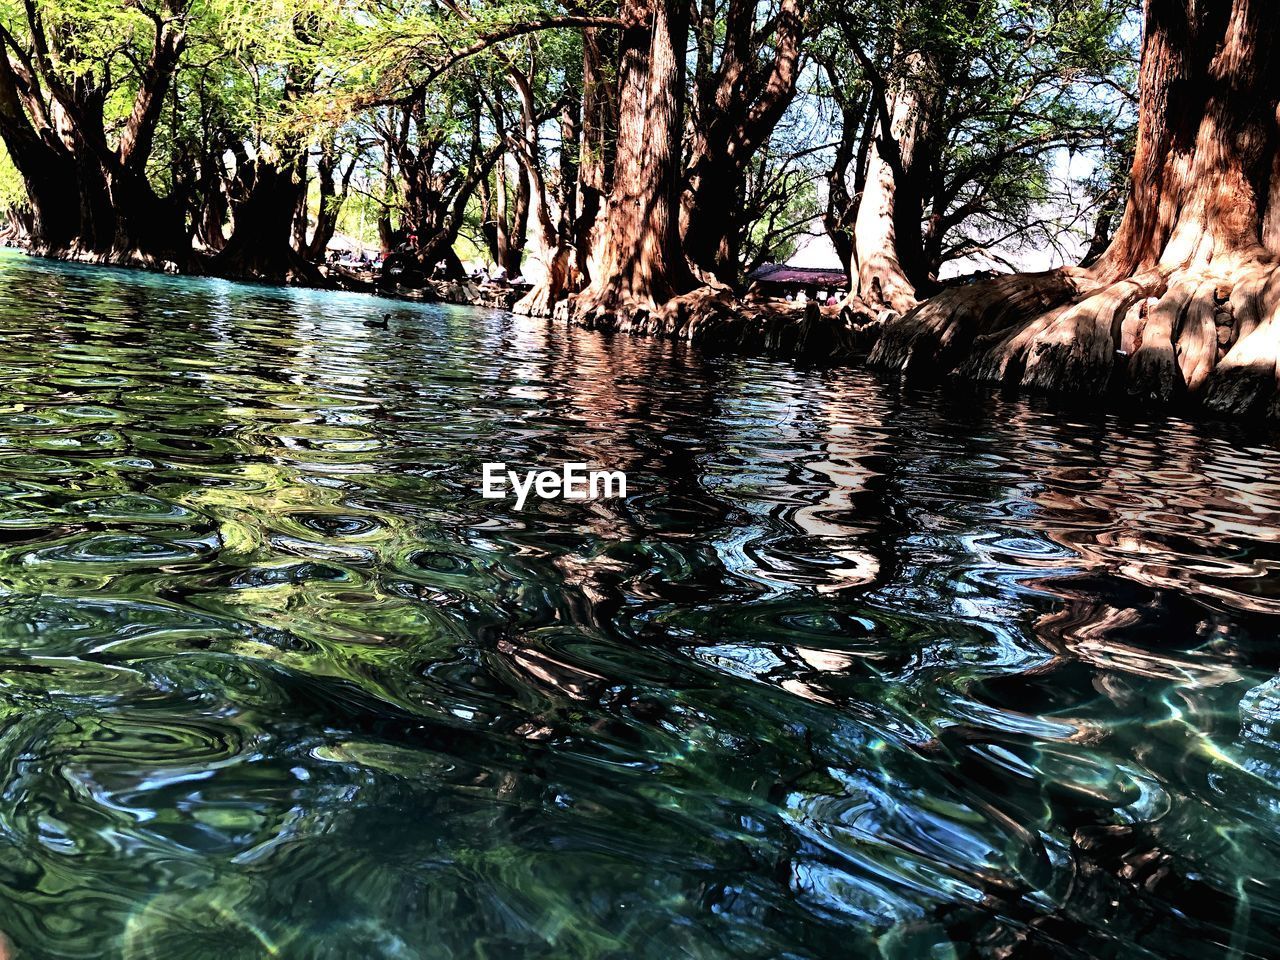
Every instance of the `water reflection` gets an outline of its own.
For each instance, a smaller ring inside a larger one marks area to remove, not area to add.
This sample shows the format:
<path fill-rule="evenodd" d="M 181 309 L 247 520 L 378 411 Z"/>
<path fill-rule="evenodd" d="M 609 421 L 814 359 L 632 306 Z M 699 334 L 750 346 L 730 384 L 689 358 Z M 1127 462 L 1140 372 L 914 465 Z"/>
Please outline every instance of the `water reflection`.
<path fill-rule="evenodd" d="M 1267 440 L 1189 424 L 1092 415 L 989 396 L 900 392 L 857 371 L 816 372 L 561 329 L 506 315 L 50 265 L 0 258 L 0 889 L 4 935 L 31 956 L 216 957 L 662 956 L 915 957 L 1277 956 L 1280 658 L 1275 651 L 1280 454 Z M 478 495 L 481 462 L 525 467 L 580 460 L 629 472 L 629 499 L 588 504 L 532 500 L 523 513 Z M 390 310 L 389 330 L 362 326 Z"/>

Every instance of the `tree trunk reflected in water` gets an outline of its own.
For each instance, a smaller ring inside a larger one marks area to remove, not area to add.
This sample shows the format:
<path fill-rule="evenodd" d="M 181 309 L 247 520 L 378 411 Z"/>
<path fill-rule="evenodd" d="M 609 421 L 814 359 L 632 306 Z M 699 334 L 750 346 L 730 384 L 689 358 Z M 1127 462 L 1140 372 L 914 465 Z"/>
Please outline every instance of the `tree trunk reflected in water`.
<path fill-rule="evenodd" d="M 903 389 L 856 370 L 810 371 L 496 313 L 125 273 L 0 257 L 0 761 L 7 776 L 0 806 L 0 927 L 18 955 L 131 957 L 730 956 L 1039 957 L 1277 955 L 1279 656 L 1275 653 L 1280 455 L 1268 435 L 968 393 Z M 530 500 L 524 511 L 480 495 L 482 462 L 521 468 L 575 461 L 628 473 L 626 500 Z"/>

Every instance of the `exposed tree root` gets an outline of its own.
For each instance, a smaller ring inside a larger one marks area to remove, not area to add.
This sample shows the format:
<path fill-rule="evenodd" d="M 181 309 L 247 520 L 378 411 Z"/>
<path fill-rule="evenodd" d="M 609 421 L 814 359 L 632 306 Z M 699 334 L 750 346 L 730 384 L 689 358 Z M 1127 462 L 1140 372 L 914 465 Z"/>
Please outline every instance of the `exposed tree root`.
<path fill-rule="evenodd" d="M 890 318 L 870 358 L 871 365 L 917 374 L 938 374 L 951 371 L 968 357 L 976 347 L 983 348 L 1027 320 L 1068 302 L 1080 293 L 1079 281 L 1072 271 L 1066 269 L 1039 274 L 998 277 L 990 281 L 951 289 L 925 302 L 902 317 Z"/>
<path fill-rule="evenodd" d="M 1044 389 L 1088 393 L 1120 388 L 1143 401 L 1190 400 L 1221 414 L 1280 413 L 1277 384 L 1280 335 L 1280 157 L 1276 153 L 1280 90 L 1274 68 L 1280 48 L 1280 24 L 1269 7 L 1238 0 L 1216 4 L 1214 16 L 1177 0 L 1147 0 L 1139 83 L 1139 119 L 1126 211 L 1108 247 L 1088 268 L 1006 277 L 947 292 L 890 322 L 870 362 L 887 369 L 947 373 Z"/>
<path fill-rule="evenodd" d="M 1280 346 L 1280 268 L 1254 271 L 1233 289 L 1227 302 L 1234 324 L 1233 344 L 1212 373 L 1206 391 L 1205 404 L 1210 410 L 1225 414 L 1258 414 L 1270 400 L 1271 416 L 1277 415 L 1274 398 L 1277 376 L 1277 353 Z"/>
<path fill-rule="evenodd" d="M 512 312 L 521 315 L 536 317 L 550 317 L 554 313 L 556 298 L 556 292 L 552 283 L 545 279 L 533 287 L 528 293 L 513 304 Z"/>
<path fill-rule="evenodd" d="M 556 303 L 560 300 L 566 291 L 577 287 L 578 277 L 572 265 L 573 247 L 566 245 L 561 245 L 549 262 L 545 277 L 524 296 L 512 306 L 512 312 L 523 315 L 537 317 L 549 317 L 553 315 Z"/>
<path fill-rule="evenodd" d="M 664 337 L 707 345 L 722 350 L 836 363 L 865 356 L 878 336 L 881 322 L 870 315 L 819 307 L 816 303 L 788 306 L 740 301 L 726 288 L 707 285 L 658 305 L 648 302 L 622 302 L 610 307 L 595 305 L 586 308 L 578 298 L 571 298 L 556 305 L 555 318 L 585 328 Z"/>
<path fill-rule="evenodd" d="M 32 243 L 26 247 L 31 254 L 51 259 L 101 265 L 127 267 L 167 273 L 192 273 L 199 274 L 205 272 L 199 258 L 191 252 L 169 255 L 158 255 L 137 249 L 114 249 L 107 251 L 92 250 L 77 245 L 69 247 L 52 247 Z"/>
<path fill-rule="evenodd" d="M 1130 308 L 1153 290 L 1149 282 L 1129 280 L 1082 294 L 1077 300 L 1056 306 L 994 339 L 990 333 L 975 342 L 974 353 L 962 366 L 963 372 L 974 379 L 997 382 L 1015 382 L 1034 388 L 1095 394 L 1103 391 L 1110 381 L 1120 329 Z"/>
<path fill-rule="evenodd" d="M 947 291 L 900 318 L 890 318 L 869 360 L 873 366 L 912 373 L 953 374 L 966 379 L 1087 395 L 1120 389 L 1143 401 L 1162 403 L 1186 397 L 1219 413 L 1236 415 L 1265 412 L 1280 415 L 1277 356 L 1280 352 L 1280 264 L 1254 251 L 1221 262 L 1167 271 L 1155 270 L 1107 283 L 1082 270 L 1010 276 Z"/>

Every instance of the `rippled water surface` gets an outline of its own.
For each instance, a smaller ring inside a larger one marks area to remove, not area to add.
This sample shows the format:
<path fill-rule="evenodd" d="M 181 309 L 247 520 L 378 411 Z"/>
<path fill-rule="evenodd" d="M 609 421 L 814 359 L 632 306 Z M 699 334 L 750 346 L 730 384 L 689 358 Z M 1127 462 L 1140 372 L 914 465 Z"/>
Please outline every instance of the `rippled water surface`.
<path fill-rule="evenodd" d="M 1015 957 L 1280 957 L 1280 453 L 1269 439 L 1202 425 L 1082 413 L 984 394 L 908 393 L 856 371 L 818 371 L 558 328 L 503 314 L 60 266 L 11 255 L 0 260 L 0 945 L 3 956 L 164 958 Z M 628 472 L 628 499 L 585 504 L 532 500 L 523 512 L 478 494 L 482 461 L 525 467 L 579 460 Z M 362 325 L 390 311 L 387 330 Z"/>

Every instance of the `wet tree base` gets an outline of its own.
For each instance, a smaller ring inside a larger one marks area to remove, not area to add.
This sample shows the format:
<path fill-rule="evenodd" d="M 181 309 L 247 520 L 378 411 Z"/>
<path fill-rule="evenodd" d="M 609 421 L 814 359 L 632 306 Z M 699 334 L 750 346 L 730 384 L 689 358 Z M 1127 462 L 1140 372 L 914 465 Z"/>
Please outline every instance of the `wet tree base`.
<path fill-rule="evenodd" d="M 1077 268 L 1025 275 L 1011 275 L 945 292 L 887 324 L 868 361 L 872 367 L 930 379 L 942 376 L 1065 394 L 1100 396 L 1111 393 L 1158 407 L 1180 402 L 1221 416 L 1280 418 L 1280 265 L 1266 255 L 1239 255 L 1213 267 L 1146 273 L 1105 281 Z"/>
<path fill-rule="evenodd" d="M 87 249 L 76 246 L 56 248 L 34 244 L 19 244 L 19 248 L 33 255 L 49 259 L 98 265 L 124 267 L 173 274 L 205 273 L 195 256 L 182 258 L 151 254 L 137 249 L 116 249 L 105 251 Z"/>
<path fill-rule="evenodd" d="M 878 338 L 882 321 L 868 314 L 834 307 L 819 307 L 815 302 L 802 305 L 738 300 L 726 289 L 700 288 L 655 307 L 651 304 L 585 305 L 572 298 L 558 303 L 553 314 L 560 321 L 584 328 L 675 339 L 719 351 L 783 358 L 818 364 L 845 364 L 865 358 Z"/>
<path fill-rule="evenodd" d="M 876 316 L 853 300 L 838 308 L 740 300 L 723 288 L 703 287 L 656 306 L 650 303 L 584 304 L 574 297 L 557 302 L 551 312 L 556 319 L 582 328 L 675 339 L 716 351 L 782 358 L 823 366 L 856 363 L 922 380 L 953 379 L 1091 398 L 1111 395 L 1161 408 L 1176 404 L 1228 417 L 1280 419 L 1280 265 L 1267 257 L 1242 257 L 1221 268 L 1137 275 L 1103 283 L 1080 268 L 1004 276 L 947 290 L 904 315 Z M 496 309 L 511 309 L 521 295 L 513 289 L 495 292 L 468 281 L 432 281 L 412 289 L 381 285 L 315 270 L 285 282 Z M 135 250 L 103 252 L 72 247 L 58 250 L 29 246 L 30 253 L 55 259 L 179 274 L 214 275 L 259 282 L 280 282 L 278 277 L 218 270 L 218 259 L 193 255 L 184 262 Z"/>
<path fill-rule="evenodd" d="M 183 255 L 157 254 L 138 249 L 91 250 L 78 246 L 57 248 L 21 242 L 17 247 L 32 255 L 60 261 L 127 268 L 177 275 L 210 276 L 239 281 L 345 290 L 356 292 L 374 292 L 376 285 L 351 277 L 325 272 L 299 255 L 272 262 L 257 262 L 250 260 L 229 260 L 222 256 L 192 251 Z"/>

